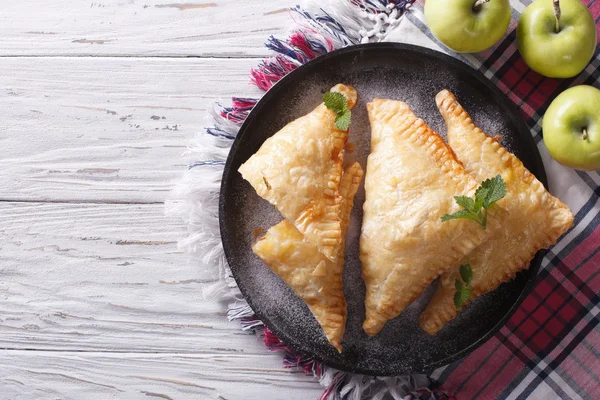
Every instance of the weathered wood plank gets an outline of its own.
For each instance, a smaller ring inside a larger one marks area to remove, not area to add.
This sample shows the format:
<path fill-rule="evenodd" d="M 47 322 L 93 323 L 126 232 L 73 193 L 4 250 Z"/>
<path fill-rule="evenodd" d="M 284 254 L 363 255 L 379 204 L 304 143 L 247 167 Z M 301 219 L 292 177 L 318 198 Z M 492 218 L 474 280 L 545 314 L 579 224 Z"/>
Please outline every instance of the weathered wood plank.
<path fill-rule="evenodd" d="M 285 398 L 295 399 L 316 398 L 320 394 L 319 384 L 308 376 L 281 368 L 281 355 L 268 353 L 257 336 L 241 332 L 237 322 L 228 322 L 222 313 L 224 305 L 201 299 L 200 286 L 207 277 L 196 262 L 187 263 L 174 244 L 185 228 L 177 222 L 163 216 L 163 206 L 153 204 L 139 205 L 0 203 L 0 349 L 0 385 L 3 399 L 53 398 L 68 399 L 142 398 L 159 394 L 175 399 L 247 399 L 280 398 L 276 393 L 285 393 Z"/>
<path fill-rule="evenodd" d="M 250 345 L 257 339 L 241 331 L 238 322 L 228 322 L 223 313 L 225 305 L 202 299 L 201 283 L 214 279 L 214 272 L 206 269 L 177 249 L 176 240 L 183 236 L 185 228 L 179 221 L 166 217 L 162 205 L 0 203 L 0 348 L 13 349 L 209 353 L 235 354 L 246 351 L 249 344 L 252 352 L 264 353 L 264 349 Z"/>
<path fill-rule="evenodd" d="M 13 400 L 48 399 L 75 400 L 84 399 L 103 399 L 230 400 L 290 399 L 295 400 L 316 399 L 322 392 L 320 385 L 313 379 L 300 372 L 284 370 L 278 366 L 282 360 L 276 355 L 255 356 L 243 354 L 226 355 L 214 354 L 199 355 L 195 354 L 129 354 L 11 351 L 0 351 L 0 385 L 2 389 L 2 398 Z"/>
<path fill-rule="evenodd" d="M 262 44 L 270 34 L 283 34 L 291 19 L 284 17 L 288 7 L 297 3 L 284 0 L 273 1 L 255 0 L 241 2 L 234 0 L 188 0 L 182 1 L 160 0 L 102 0 L 80 1 L 50 0 L 30 0 L 26 1 L 4 1 L 0 15 L 0 56 L 64 55 L 125 56 L 222 56 L 237 57 L 260 56 L 268 53 Z"/>
<path fill-rule="evenodd" d="M 261 91 L 249 84 L 248 71 L 257 64 L 255 59 L 203 59 L 83 58 L 60 57 L 56 58 L 0 58 L 0 99 L 0 149 L 0 200 L 55 201 L 162 202 L 185 168 L 185 161 L 181 156 L 190 138 L 209 124 L 205 112 L 219 97 L 227 101 L 233 96 L 259 96 Z"/>

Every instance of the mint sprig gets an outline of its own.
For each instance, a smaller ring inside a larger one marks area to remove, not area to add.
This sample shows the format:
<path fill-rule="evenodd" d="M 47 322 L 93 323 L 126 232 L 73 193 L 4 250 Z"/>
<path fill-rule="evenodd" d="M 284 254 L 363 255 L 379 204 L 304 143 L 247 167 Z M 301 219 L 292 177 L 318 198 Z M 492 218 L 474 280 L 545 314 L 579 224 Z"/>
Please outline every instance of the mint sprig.
<path fill-rule="evenodd" d="M 501 176 L 498 175 L 493 178 L 485 180 L 478 188 L 475 193 L 475 197 L 471 198 L 467 196 L 455 196 L 454 199 L 462 209 L 452 214 L 445 214 L 442 218 L 443 222 L 455 219 L 469 219 L 474 221 L 481 225 L 483 229 L 486 229 L 488 210 L 494 203 L 506 196 L 506 185 Z"/>
<path fill-rule="evenodd" d="M 456 291 L 454 295 L 454 304 L 457 310 L 460 310 L 462 307 L 471 297 L 473 289 L 470 285 L 472 280 L 473 274 L 472 267 L 468 264 L 461 264 L 459 270 L 461 279 L 456 278 L 455 283 L 455 287 Z"/>
<path fill-rule="evenodd" d="M 342 130 L 346 131 L 349 127 L 351 122 L 351 111 L 347 107 L 347 101 L 346 97 L 342 94 L 338 92 L 326 92 L 323 97 L 323 102 L 327 108 L 333 111 L 337 114 L 335 121 L 336 128 Z"/>

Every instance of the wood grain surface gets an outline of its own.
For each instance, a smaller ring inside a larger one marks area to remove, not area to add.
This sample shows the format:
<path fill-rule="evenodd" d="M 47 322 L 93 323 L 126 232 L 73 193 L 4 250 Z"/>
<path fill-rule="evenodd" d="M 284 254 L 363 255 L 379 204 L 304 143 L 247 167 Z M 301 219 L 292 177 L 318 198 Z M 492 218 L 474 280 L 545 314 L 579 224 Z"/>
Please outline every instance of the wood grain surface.
<path fill-rule="evenodd" d="M 0 70 L 11 72 L 0 76 L 0 92 L 3 116 L 0 120 L 0 148 L 4 149 L 0 161 L 1 200 L 40 201 L 162 202 L 185 167 L 187 161 L 181 157 L 190 138 L 210 123 L 206 118 L 206 111 L 219 99 L 228 102 L 232 96 L 260 96 L 260 90 L 249 84 L 248 72 L 258 61 L 254 59 L 216 58 L 170 58 L 58 57 L 46 58 L 0 57 Z"/>
<path fill-rule="evenodd" d="M 211 354 L 164 354 L 22 351 L 0 351 L 0 369 L 2 373 L 1 384 L 4 398 L 15 400 L 48 399 L 74 400 L 89 399 L 117 399 L 121 400 L 138 399 L 192 400 L 205 399 L 227 400 L 236 399 L 254 400 L 275 399 L 316 399 L 322 392 L 311 378 L 300 372 L 283 371 L 280 366 L 281 360 L 275 355 L 263 355 L 258 366 L 256 356 L 244 354 L 227 355 Z"/>
<path fill-rule="evenodd" d="M 87 1 L 51 0 L 29 0 L 25 1 L 3 1 L 0 14 L 0 55 L 41 56 L 105 56 L 188 57 L 193 56 L 216 57 L 255 57 L 269 54 L 262 44 L 269 35 L 281 33 L 289 24 L 288 9 L 297 3 L 284 0 L 267 1 L 263 0 L 247 0 L 242 2 L 235 0 L 91 0 Z"/>
<path fill-rule="evenodd" d="M 237 322 L 228 322 L 223 313 L 226 305 L 201 298 L 201 286 L 213 275 L 177 248 L 177 240 L 185 235 L 184 223 L 165 215 L 163 202 L 186 167 L 185 149 L 192 136 L 207 126 L 206 111 L 219 99 L 227 102 L 232 95 L 259 96 L 260 92 L 249 84 L 248 72 L 267 52 L 263 44 L 269 34 L 283 35 L 290 21 L 286 8 L 295 4 L 284 1 L 209 1 L 101 0 L 97 1 L 35 0 L 2 3 L 0 20 L 0 192 L 0 383 L 2 399 L 307 399 L 319 397 L 322 389 L 314 379 L 281 367 L 281 355 L 267 352 L 258 337 L 241 331 Z"/>

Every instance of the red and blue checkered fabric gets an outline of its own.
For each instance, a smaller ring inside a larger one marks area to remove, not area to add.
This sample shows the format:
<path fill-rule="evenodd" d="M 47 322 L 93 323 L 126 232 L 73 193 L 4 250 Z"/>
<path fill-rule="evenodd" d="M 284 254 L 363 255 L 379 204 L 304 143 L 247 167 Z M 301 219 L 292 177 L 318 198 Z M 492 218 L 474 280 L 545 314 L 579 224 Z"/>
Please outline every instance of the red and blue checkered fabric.
<path fill-rule="evenodd" d="M 517 49 L 515 28 L 519 15 L 533 0 L 511 0 L 512 20 L 508 33 L 503 40 L 491 49 L 476 55 L 451 54 L 477 69 L 496 84 L 520 109 L 541 152 L 549 178 L 551 191 L 569 205 L 575 215 L 575 227 L 561 239 L 557 245 L 547 251 L 534 289 L 511 319 L 492 339 L 465 358 L 434 372 L 433 376 L 440 391 L 458 399 L 556 399 L 600 399 L 600 328 L 599 324 L 600 300 L 600 175 L 596 172 L 579 172 L 559 165 L 549 157 L 542 141 L 541 119 L 553 99 L 570 86 L 584 84 L 600 87 L 600 53 L 598 49 L 590 65 L 577 78 L 560 80 L 546 78 L 528 69 Z M 410 29 L 422 36 L 420 42 L 447 52 L 433 37 L 425 24 L 422 12 L 424 3 L 419 0 L 406 16 Z M 582 0 L 591 11 L 600 29 L 600 0 Z"/>

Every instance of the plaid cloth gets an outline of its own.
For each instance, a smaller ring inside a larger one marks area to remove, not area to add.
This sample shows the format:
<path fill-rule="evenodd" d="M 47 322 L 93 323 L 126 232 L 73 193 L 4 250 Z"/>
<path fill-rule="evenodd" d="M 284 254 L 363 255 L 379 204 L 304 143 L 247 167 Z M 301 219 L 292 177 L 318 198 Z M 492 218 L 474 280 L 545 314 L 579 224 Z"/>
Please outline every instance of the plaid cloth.
<path fill-rule="evenodd" d="M 600 87 L 600 57 L 598 49 L 590 65 L 577 78 L 562 80 L 545 78 L 529 69 L 525 64 L 517 49 L 515 28 L 519 15 L 533 0 L 511 0 L 512 19 L 508 34 L 495 47 L 478 55 L 453 54 L 434 39 L 424 22 L 423 0 L 416 2 L 398 27 L 387 36 L 387 41 L 415 43 L 448 53 L 471 65 L 495 83 L 521 110 L 541 153 L 549 179 L 551 192 L 569 205 L 575 216 L 575 227 L 564 236 L 556 246 L 547 251 L 534 289 L 508 323 L 489 341 L 465 358 L 433 372 L 432 376 L 441 392 L 460 399 L 556 399 L 600 399 L 600 331 L 599 322 L 600 302 L 600 218 L 599 214 L 600 176 L 597 172 L 580 172 L 560 165 L 550 158 L 542 140 L 541 119 L 553 99 L 570 86 L 584 84 Z M 600 0 L 584 0 L 600 28 Z"/>

